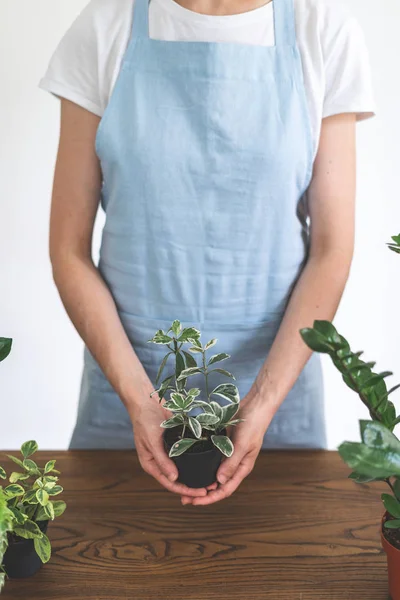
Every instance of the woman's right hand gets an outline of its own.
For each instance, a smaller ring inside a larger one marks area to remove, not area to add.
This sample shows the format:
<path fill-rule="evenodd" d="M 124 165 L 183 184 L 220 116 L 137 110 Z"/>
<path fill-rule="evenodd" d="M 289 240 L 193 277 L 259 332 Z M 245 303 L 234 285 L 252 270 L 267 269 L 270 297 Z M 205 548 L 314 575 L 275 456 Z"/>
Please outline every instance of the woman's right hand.
<path fill-rule="evenodd" d="M 168 490 L 174 493 L 185 496 L 199 497 L 207 495 L 207 489 L 213 489 L 217 486 L 214 484 L 208 488 L 191 488 L 183 484 L 176 481 L 178 477 L 178 471 L 174 462 L 170 459 L 165 450 L 163 442 L 163 435 L 164 429 L 160 427 L 161 422 L 171 417 L 171 413 L 166 410 L 159 402 L 158 395 L 152 397 L 143 399 L 141 403 L 136 405 L 131 416 L 134 432 L 135 444 L 140 463 L 145 472 L 152 476 L 163 486 Z"/>

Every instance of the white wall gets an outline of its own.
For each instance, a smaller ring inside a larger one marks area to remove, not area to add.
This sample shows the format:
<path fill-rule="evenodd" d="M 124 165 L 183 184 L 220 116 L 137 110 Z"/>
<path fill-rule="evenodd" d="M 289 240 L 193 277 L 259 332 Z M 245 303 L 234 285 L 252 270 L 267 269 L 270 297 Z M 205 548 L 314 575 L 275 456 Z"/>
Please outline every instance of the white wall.
<path fill-rule="evenodd" d="M 87 0 L 2 0 L 0 7 L 0 220 L 0 335 L 14 337 L 13 353 L 0 367 L 0 448 L 15 449 L 26 439 L 36 438 L 42 448 L 65 449 L 75 418 L 81 370 L 82 345 L 65 313 L 52 280 L 48 254 L 48 224 L 52 179 L 58 136 L 58 102 L 36 87 L 56 44 Z M 387 250 L 385 244 L 391 234 L 400 233 L 400 169 L 398 165 L 400 130 L 400 75 L 396 57 L 400 55 L 400 4 L 394 0 L 347 0 L 363 27 L 369 46 L 379 113 L 376 119 L 359 125 L 357 242 L 352 274 L 335 323 L 356 350 L 365 349 L 367 358 L 377 360 L 379 369 L 397 371 L 400 382 L 398 298 L 400 290 L 400 258 Z M 324 363 L 327 398 L 327 414 L 330 447 L 334 448 L 344 439 L 358 439 L 358 418 L 366 415 L 358 399 L 342 383 L 340 376 L 326 359 Z"/>

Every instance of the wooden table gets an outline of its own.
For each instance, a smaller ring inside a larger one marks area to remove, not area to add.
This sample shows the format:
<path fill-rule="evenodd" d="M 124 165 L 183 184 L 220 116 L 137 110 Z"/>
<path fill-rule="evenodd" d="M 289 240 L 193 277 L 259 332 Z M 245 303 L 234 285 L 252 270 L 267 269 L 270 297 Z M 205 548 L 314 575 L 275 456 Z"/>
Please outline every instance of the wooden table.
<path fill-rule="evenodd" d="M 380 546 L 379 523 L 382 512 L 380 496 L 384 484 L 358 485 L 347 479 L 348 470 L 335 452 L 306 451 L 261 453 L 253 472 L 236 493 L 226 500 L 207 507 L 182 506 L 178 497 L 166 491 L 141 470 L 135 452 L 125 451 L 40 452 L 40 460 L 57 459 L 68 505 L 66 513 L 50 525 L 49 533 L 53 546 L 53 558 L 32 579 L 7 581 L 1 600 L 122 600 L 387 600 L 387 576 L 385 556 Z M 6 468 L 11 466 L 8 461 L 0 461 Z"/>

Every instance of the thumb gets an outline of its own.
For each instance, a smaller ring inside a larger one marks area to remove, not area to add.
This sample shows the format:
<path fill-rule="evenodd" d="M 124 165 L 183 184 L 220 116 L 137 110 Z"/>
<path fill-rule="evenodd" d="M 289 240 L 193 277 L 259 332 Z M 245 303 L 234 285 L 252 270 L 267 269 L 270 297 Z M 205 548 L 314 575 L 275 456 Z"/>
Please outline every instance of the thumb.
<path fill-rule="evenodd" d="M 243 458 L 243 451 L 236 447 L 232 456 L 224 460 L 221 465 L 217 473 L 217 479 L 219 483 L 224 484 L 230 479 L 231 479 L 237 470 Z"/>
<path fill-rule="evenodd" d="M 153 442 L 153 456 L 155 461 L 163 474 L 167 477 L 169 481 L 176 481 L 178 477 L 178 470 L 174 462 L 170 459 L 165 450 L 162 438 L 161 438 Z"/>

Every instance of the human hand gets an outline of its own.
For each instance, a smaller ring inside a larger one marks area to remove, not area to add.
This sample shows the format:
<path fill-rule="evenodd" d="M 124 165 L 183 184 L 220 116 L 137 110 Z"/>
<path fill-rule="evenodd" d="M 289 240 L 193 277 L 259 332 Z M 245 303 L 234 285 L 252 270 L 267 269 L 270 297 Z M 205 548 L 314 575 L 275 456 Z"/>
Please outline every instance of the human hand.
<path fill-rule="evenodd" d="M 191 488 L 183 484 L 176 481 L 178 474 L 178 470 L 175 464 L 168 456 L 165 450 L 163 442 L 163 435 L 164 429 L 160 427 L 161 422 L 171 417 L 171 415 L 159 402 L 158 396 L 153 396 L 140 404 L 135 406 L 132 411 L 131 418 L 133 424 L 135 444 L 140 464 L 146 473 L 152 476 L 163 486 L 168 490 L 174 493 L 182 495 L 188 498 L 203 497 L 207 495 L 207 490 L 215 489 L 217 483 L 213 484 L 207 488 Z"/>
<path fill-rule="evenodd" d="M 261 399 L 257 392 L 252 390 L 241 402 L 238 416 L 246 420 L 234 427 L 230 427 L 228 433 L 232 440 L 235 449 L 232 456 L 223 460 L 217 474 L 219 484 L 214 484 L 214 488 L 209 490 L 206 496 L 194 498 L 187 495 L 182 495 L 181 504 L 206 505 L 211 504 L 229 497 L 238 488 L 241 483 L 252 471 L 262 445 L 264 435 L 273 416 L 266 409 L 265 399 Z"/>

